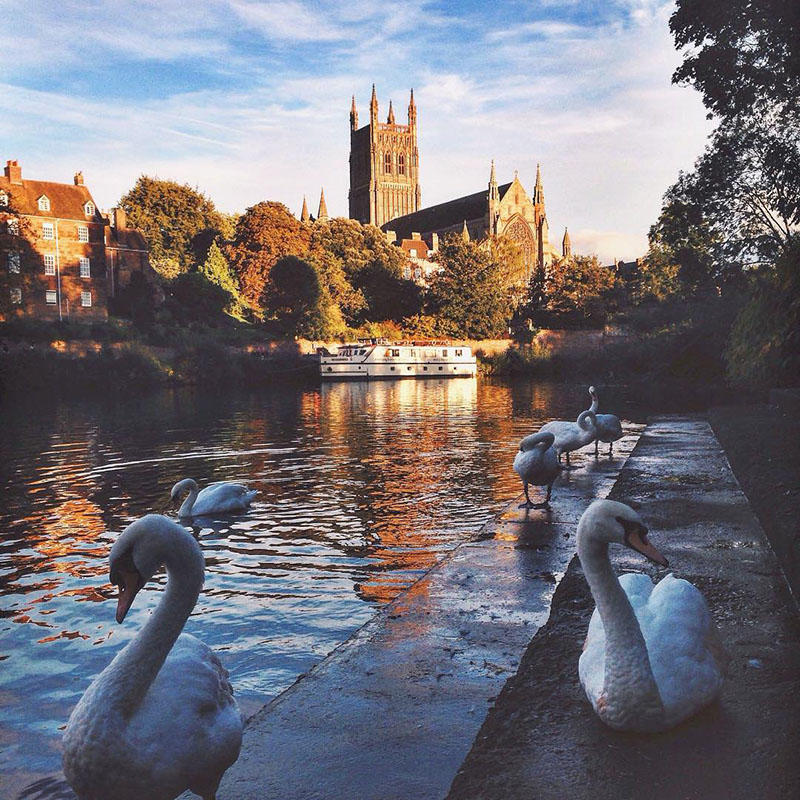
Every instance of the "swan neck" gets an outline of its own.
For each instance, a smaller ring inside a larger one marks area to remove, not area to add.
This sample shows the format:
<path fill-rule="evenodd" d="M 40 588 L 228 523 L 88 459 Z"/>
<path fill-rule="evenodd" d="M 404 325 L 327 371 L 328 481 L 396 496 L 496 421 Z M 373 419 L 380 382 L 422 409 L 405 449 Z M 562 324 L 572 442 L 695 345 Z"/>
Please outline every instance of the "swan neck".
<path fill-rule="evenodd" d="M 596 417 L 594 411 L 590 409 L 583 412 L 577 417 L 577 423 L 581 429 L 588 432 L 594 430 L 596 425 Z"/>
<path fill-rule="evenodd" d="M 594 395 L 590 395 L 592 399 L 590 406 L 588 410 L 596 414 L 599 408 L 599 404 L 598 399 L 596 394 L 592 394 Z"/>
<path fill-rule="evenodd" d="M 198 495 L 198 489 L 196 485 L 191 487 L 188 495 L 180 507 L 179 512 L 179 516 L 182 517 L 191 516 L 193 507 Z"/>
<path fill-rule="evenodd" d="M 631 702 L 632 698 L 659 698 L 658 690 L 652 671 L 645 641 L 636 615 L 626 594 L 613 570 L 609 559 L 607 542 L 578 537 L 578 554 L 603 624 L 605 635 L 605 659 L 604 690 L 610 707 L 616 702 Z"/>
<path fill-rule="evenodd" d="M 192 558 L 178 552 L 166 562 L 167 584 L 161 600 L 147 622 L 136 636 L 113 661 L 109 668 L 113 688 L 110 694 L 112 703 L 116 703 L 125 716 L 133 713 L 147 692 L 180 634 L 197 601 L 203 584 L 204 572 L 202 555 Z"/>

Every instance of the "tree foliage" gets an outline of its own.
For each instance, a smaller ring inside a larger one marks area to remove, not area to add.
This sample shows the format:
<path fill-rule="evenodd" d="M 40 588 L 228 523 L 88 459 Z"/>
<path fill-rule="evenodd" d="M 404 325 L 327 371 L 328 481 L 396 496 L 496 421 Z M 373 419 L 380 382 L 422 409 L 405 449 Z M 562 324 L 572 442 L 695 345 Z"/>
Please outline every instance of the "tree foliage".
<path fill-rule="evenodd" d="M 230 266 L 238 278 L 242 295 L 254 308 L 259 306 L 273 265 L 283 256 L 292 255 L 303 256 L 308 250 L 310 235 L 308 227 L 300 223 L 282 203 L 267 201 L 252 206 L 239 218 L 232 243 L 227 252 Z"/>
<path fill-rule="evenodd" d="M 218 285 L 211 282 L 198 272 L 186 272 L 179 275 L 169 283 L 167 289 L 166 308 L 176 322 L 182 325 L 197 323 L 214 326 L 225 319 L 224 310 L 229 306 L 233 299 L 230 293 Z"/>
<path fill-rule="evenodd" d="M 226 227 L 226 219 L 216 209 L 212 201 L 196 189 L 173 181 L 158 179 L 142 175 L 131 190 L 121 198 L 120 204 L 127 213 L 128 224 L 141 230 L 149 246 L 153 266 L 166 277 L 175 277 L 169 274 L 175 271 L 185 272 L 194 264 L 193 240 L 205 231 L 213 231 L 212 239 Z"/>
<path fill-rule="evenodd" d="M 501 266 L 494 260 L 486 249 L 471 241 L 464 241 L 460 236 L 455 235 L 446 238 L 440 247 L 437 260 L 442 270 L 432 278 L 429 293 L 429 313 L 437 316 L 440 333 L 474 339 L 494 337 L 505 333 L 508 308 L 507 295 L 503 283 Z"/>

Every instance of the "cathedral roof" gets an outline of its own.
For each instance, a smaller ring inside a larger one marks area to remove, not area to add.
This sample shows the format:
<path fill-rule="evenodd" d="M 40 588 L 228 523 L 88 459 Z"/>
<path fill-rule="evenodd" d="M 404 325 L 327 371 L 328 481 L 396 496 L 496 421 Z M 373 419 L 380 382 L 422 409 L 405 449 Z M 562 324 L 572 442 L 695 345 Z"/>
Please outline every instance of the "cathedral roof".
<path fill-rule="evenodd" d="M 430 233 L 456 226 L 462 226 L 464 222 L 484 217 L 488 211 L 488 189 L 478 192 L 420 210 L 410 214 L 396 218 L 384 224 L 381 229 L 395 231 L 399 239 L 410 238 L 411 232 Z M 508 183 L 498 187 L 502 197 L 512 184 Z"/>

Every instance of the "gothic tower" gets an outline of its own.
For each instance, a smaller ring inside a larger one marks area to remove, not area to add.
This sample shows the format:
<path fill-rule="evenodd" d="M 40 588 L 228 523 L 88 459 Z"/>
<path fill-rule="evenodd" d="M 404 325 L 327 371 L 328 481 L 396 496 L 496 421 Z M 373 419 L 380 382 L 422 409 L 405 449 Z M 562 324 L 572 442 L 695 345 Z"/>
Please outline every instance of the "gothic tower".
<path fill-rule="evenodd" d="M 369 112 L 369 124 L 358 129 L 358 114 L 354 97 L 351 104 L 350 119 L 351 134 L 350 167 L 349 216 L 365 224 L 380 226 L 397 217 L 417 211 L 421 203 L 421 193 L 419 181 L 419 161 L 417 141 L 417 112 L 412 89 L 408 110 L 408 125 L 397 124 L 391 102 L 386 123 L 378 122 L 378 103 L 374 83 Z"/>

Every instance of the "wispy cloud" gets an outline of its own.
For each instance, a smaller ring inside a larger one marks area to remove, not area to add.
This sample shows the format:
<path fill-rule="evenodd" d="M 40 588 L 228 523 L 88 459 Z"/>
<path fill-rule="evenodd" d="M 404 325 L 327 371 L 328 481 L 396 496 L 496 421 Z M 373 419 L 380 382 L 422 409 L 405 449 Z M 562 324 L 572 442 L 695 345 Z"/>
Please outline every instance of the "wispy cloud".
<path fill-rule="evenodd" d="M 493 157 L 501 179 L 509 179 L 515 168 L 526 183 L 532 182 L 537 162 L 542 163 L 549 219 L 554 240 L 568 224 L 575 248 L 596 251 L 602 258 L 639 256 L 666 187 L 700 154 L 708 124 L 696 93 L 669 85 L 677 59 L 666 25 L 671 5 L 647 0 L 623 0 L 598 6 L 562 0 L 497 5 L 488 16 L 484 4 L 468 0 L 458 5 L 422 0 L 401 4 L 380 0 L 267 0 L 206 0 L 190 5 L 178 0 L 99 0 L 91 4 L 47 1 L 19 5 L 0 30 L 0 131 L 9 157 L 18 157 L 31 177 L 65 180 L 81 167 L 100 205 L 111 206 L 142 172 L 198 185 L 225 210 L 240 210 L 264 198 L 279 199 L 298 211 L 304 192 L 313 204 L 323 184 L 331 213 L 346 215 L 349 96 L 355 92 L 364 124 L 371 82 L 377 85 L 382 116 L 391 97 L 400 118 L 413 85 L 419 109 L 423 202 L 436 203 L 483 187 Z"/>

